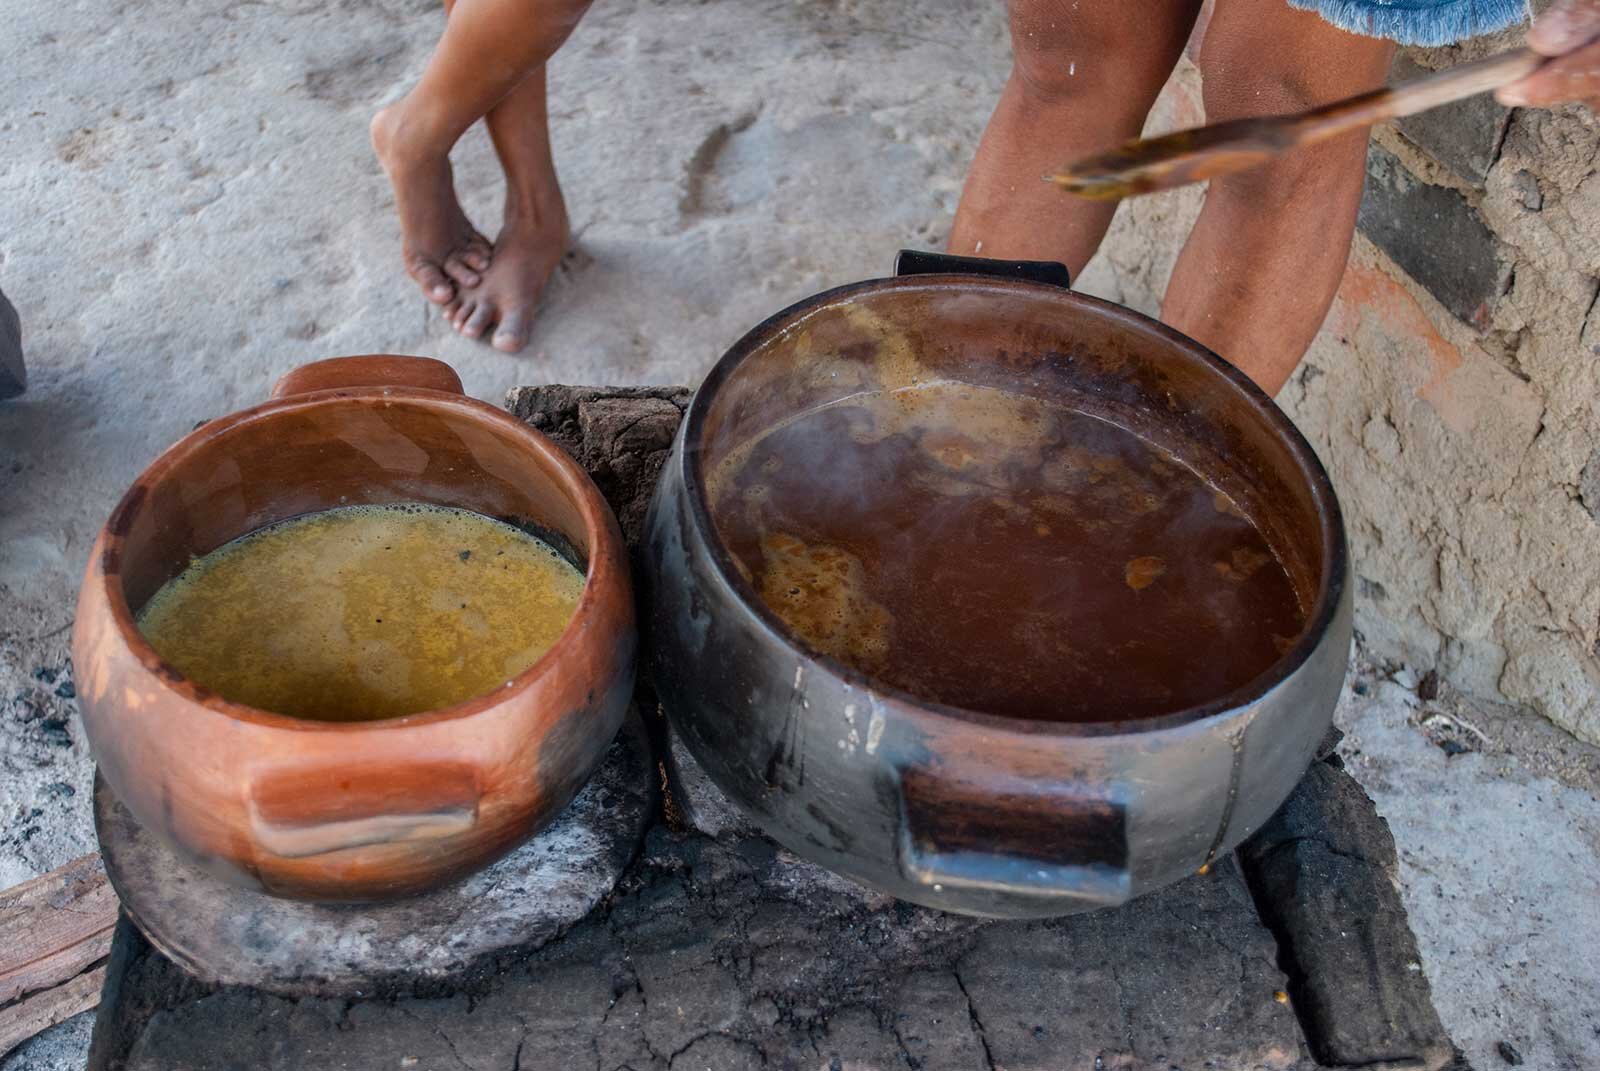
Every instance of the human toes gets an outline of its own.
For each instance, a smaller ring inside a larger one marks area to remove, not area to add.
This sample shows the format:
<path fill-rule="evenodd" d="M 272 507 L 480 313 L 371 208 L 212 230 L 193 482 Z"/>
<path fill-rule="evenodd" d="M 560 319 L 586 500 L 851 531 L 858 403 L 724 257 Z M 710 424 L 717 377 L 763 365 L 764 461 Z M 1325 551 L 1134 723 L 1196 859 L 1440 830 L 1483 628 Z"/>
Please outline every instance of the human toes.
<path fill-rule="evenodd" d="M 475 271 L 482 272 L 487 270 L 492 260 L 492 248 L 487 240 L 481 235 L 475 234 L 462 248 L 457 254 L 463 262 Z"/>
<path fill-rule="evenodd" d="M 457 314 L 456 323 L 457 330 L 468 338 L 479 339 L 495 321 L 495 309 L 489 302 L 477 302 L 465 307 Z"/>
<path fill-rule="evenodd" d="M 487 271 L 492 259 L 491 249 L 486 239 L 475 233 L 469 240 L 445 258 L 443 266 L 445 273 L 459 285 L 465 287 L 476 287 L 481 281 L 481 273 Z"/>
<path fill-rule="evenodd" d="M 460 252 L 455 252 L 446 257 L 443 263 L 444 273 L 458 285 L 468 288 L 478 286 L 482 278 L 479 270 L 474 268 L 464 259 L 464 255 Z"/>
<path fill-rule="evenodd" d="M 447 305 L 455 299 L 455 286 L 438 263 L 421 256 L 408 257 L 407 272 L 417 283 L 429 300 L 441 305 Z"/>
<path fill-rule="evenodd" d="M 495 349 L 508 353 L 516 353 L 523 349 L 527 342 L 535 310 L 527 307 L 510 310 L 501 320 L 491 339 L 491 344 Z"/>

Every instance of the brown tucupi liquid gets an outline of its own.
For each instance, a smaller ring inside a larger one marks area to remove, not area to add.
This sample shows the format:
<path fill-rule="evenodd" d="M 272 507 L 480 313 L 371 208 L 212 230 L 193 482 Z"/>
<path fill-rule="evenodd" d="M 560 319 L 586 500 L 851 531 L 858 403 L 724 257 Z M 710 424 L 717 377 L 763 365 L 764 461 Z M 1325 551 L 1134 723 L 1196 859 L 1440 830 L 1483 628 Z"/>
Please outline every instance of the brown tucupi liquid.
<path fill-rule="evenodd" d="M 801 414 L 733 451 L 707 481 L 717 530 L 763 601 L 809 645 L 899 689 L 945 705 L 1032 720 L 1111 721 L 1164 714 L 1220 697 L 1264 671 L 1299 636 L 1304 617 L 1290 579 L 1262 535 L 1230 499 L 1168 453 L 1124 428 L 1075 410 L 987 388 L 939 382 L 853 396 Z"/>
<path fill-rule="evenodd" d="M 538 660 L 558 639 L 576 609 L 584 584 L 584 575 L 552 547 L 510 525 L 469 511 L 422 504 L 350 506 L 299 517 L 249 533 L 196 560 L 155 594 L 139 614 L 139 629 L 160 655 L 190 679 L 237 703 L 302 718 L 335 721 L 377 720 L 446 707 L 498 688 Z"/>

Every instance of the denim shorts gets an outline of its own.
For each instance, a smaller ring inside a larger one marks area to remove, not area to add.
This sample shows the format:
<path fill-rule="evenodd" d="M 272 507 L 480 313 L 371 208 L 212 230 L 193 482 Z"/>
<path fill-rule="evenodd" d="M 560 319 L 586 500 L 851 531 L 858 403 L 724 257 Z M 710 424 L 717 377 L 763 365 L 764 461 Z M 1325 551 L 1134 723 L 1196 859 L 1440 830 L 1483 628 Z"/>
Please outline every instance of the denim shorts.
<path fill-rule="evenodd" d="M 1389 39 L 1404 45 L 1429 47 L 1455 43 L 1467 38 L 1497 31 L 1518 23 L 1530 15 L 1526 0 L 1288 0 L 1293 7 L 1317 12 L 1336 27 L 1362 35 Z"/>

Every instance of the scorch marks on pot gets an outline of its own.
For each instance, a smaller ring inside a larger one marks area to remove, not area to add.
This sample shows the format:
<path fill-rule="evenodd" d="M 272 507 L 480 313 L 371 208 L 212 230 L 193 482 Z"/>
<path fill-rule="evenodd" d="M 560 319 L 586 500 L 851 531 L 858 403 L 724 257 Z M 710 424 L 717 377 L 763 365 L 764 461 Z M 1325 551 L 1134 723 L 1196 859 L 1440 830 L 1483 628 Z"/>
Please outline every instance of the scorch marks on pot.
<path fill-rule="evenodd" d="M 805 762 L 806 712 L 810 705 L 803 692 L 805 664 L 800 662 L 796 668 L 789 699 L 785 706 L 785 716 L 777 745 L 769 759 L 766 768 L 766 782 L 770 788 L 778 788 L 784 783 L 779 771 L 785 767 L 795 772 L 794 788 L 805 785 Z"/>
<path fill-rule="evenodd" d="M 856 709 L 854 704 L 845 704 L 843 711 L 845 722 L 848 727 L 846 736 L 837 743 L 840 749 L 851 755 L 855 753 L 860 742 L 860 735 L 856 727 Z"/>
<path fill-rule="evenodd" d="M 882 738 L 886 725 L 886 720 L 881 704 L 874 696 L 869 699 L 871 709 L 866 746 L 868 754 L 875 754 Z"/>
<path fill-rule="evenodd" d="M 1232 754 L 1228 788 L 1216 833 L 1209 847 L 1204 861 L 1197 871 L 1202 874 L 1208 873 L 1226 838 L 1237 800 L 1244 762 L 1244 739 L 1250 724 L 1254 719 L 1252 714 L 1238 723 L 1228 738 Z"/>
<path fill-rule="evenodd" d="M 869 694 L 867 699 L 870 710 L 865 733 L 865 751 L 867 755 L 876 755 L 887 724 L 881 702 L 876 697 Z M 845 736 L 839 740 L 838 747 L 852 756 L 863 742 L 857 719 L 859 711 L 855 703 L 846 703 L 843 708 L 844 719 L 848 728 Z"/>

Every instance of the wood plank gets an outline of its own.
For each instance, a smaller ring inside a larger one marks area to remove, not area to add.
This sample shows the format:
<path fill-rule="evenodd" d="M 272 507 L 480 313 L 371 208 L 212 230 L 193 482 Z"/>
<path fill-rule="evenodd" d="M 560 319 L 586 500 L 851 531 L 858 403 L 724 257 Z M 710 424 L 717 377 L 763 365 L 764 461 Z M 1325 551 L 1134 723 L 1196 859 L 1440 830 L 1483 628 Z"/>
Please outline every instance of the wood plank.
<path fill-rule="evenodd" d="M 28 994 L 46 990 L 73 977 L 108 954 L 118 908 L 117 896 L 107 880 L 98 854 L 90 854 L 6 891 L 0 892 L 0 1007 Z"/>
<path fill-rule="evenodd" d="M 35 907 L 57 901 L 64 895 L 68 899 L 82 894 L 82 890 L 105 880 L 104 870 L 98 852 L 81 856 L 47 873 L 0 891 L 0 933 L 6 933 L 10 927 L 10 912 L 14 909 Z"/>
<path fill-rule="evenodd" d="M 1398 865 L 1392 834 L 1371 800 L 1334 754 L 1314 763 L 1282 808 L 1239 850 L 1239 858 L 1264 922 L 1274 933 L 1289 979 L 1288 990 L 1314 1055 L 1327 1067 L 1403 1067 L 1434 1071 L 1455 1065 L 1456 1051 L 1438 1015 L 1394 874 Z"/>
<path fill-rule="evenodd" d="M 91 971 L 79 975 L 64 984 L 0 1009 L 0 1058 L 4 1056 L 17 1046 L 40 1032 L 98 1004 L 106 976 L 106 967 L 102 965 Z"/>

